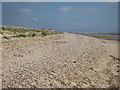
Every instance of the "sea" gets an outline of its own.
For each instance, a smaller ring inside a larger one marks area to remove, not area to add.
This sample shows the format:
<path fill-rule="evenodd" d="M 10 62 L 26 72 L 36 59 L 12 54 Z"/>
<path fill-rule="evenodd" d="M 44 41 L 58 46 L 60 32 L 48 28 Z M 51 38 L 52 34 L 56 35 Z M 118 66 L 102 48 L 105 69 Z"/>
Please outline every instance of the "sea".
<path fill-rule="evenodd" d="M 115 40 L 120 41 L 120 33 L 74 33 L 76 34 L 80 34 L 94 37 L 104 39 L 111 40 Z"/>

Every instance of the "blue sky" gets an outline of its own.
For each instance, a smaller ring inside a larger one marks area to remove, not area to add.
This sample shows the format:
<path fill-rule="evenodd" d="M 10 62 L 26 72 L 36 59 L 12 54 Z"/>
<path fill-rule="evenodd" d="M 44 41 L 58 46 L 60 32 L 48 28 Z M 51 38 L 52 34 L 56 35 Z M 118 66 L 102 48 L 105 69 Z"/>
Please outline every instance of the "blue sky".
<path fill-rule="evenodd" d="M 3 22 L 2 20 L 3 25 L 7 25 L 20 26 L 34 28 L 45 28 L 56 29 L 61 31 L 72 32 L 117 32 L 118 30 L 118 7 L 117 2 L 30 2 L 32 3 L 28 2 L 3 2 L 2 5 L 3 13 L 2 11 L 2 16 Z"/>
<path fill-rule="evenodd" d="M 2 3 L 0 1 L 0 14 L 1 12 L 0 17 L 0 26 L 2 23 Z"/>
<path fill-rule="evenodd" d="M 2 0 L 2 2 L 118 2 L 120 0 Z"/>

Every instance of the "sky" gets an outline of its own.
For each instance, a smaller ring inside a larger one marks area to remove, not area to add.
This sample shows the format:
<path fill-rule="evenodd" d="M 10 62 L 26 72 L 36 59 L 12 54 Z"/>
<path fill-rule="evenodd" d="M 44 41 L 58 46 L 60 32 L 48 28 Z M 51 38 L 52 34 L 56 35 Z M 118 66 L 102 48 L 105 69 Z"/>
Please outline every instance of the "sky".
<path fill-rule="evenodd" d="M 3 2 L 2 5 L 2 24 L 5 25 L 20 26 L 25 27 L 36 28 L 40 28 L 55 29 L 60 31 L 71 32 L 118 32 L 118 3 L 116 2 Z"/>
<path fill-rule="evenodd" d="M 0 25 L 2 25 L 2 3 L 0 1 Z"/>
<path fill-rule="evenodd" d="M 3 2 L 118 2 L 120 0 L 0 0 Z"/>

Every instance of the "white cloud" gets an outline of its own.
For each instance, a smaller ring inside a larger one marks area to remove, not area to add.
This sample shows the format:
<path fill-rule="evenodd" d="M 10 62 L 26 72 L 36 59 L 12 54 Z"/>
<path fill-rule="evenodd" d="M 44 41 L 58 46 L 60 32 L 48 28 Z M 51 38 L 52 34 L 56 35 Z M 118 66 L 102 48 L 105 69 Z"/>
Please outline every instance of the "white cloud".
<path fill-rule="evenodd" d="M 73 25 L 78 26 L 95 26 L 97 24 L 93 23 L 83 22 L 73 22 Z"/>
<path fill-rule="evenodd" d="M 22 14 L 20 15 L 27 16 L 34 16 L 32 10 L 31 10 L 28 8 L 21 8 L 23 9 L 19 9 L 18 12 Z"/>
<path fill-rule="evenodd" d="M 97 12 L 101 11 L 97 8 L 93 7 L 89 7 L 85 6 L 87 7 L 80 7 L 81 12 L 82 11 L 89 12 Z M 65 7 L 61 7 L 60 10 L 62 12 L 70 12 L 74 10 L 74 9 L 78 9 L 76 8 L 71 7 L 67 6 L 63 6 Z"/>
<path fill-rule="evenodd" d="M 23 8 L 23 9 L 18 10 L 18 12 L 27 13 L 31 13 L 32 11 L 31 10 L 27 8 Z"/>
<path fill-rule="evenodd" d="M 38 21 L 39 19 L 35 17 L 35 16 L 32 10 L 28 8 L 21 8 L 23 9 L 19 9 L 18 12 L 22 14 L 19 15 L 22 15 L 24 17 L 28 17 L 33 21 Z"/>
<path fill-rule="evenodd" d="M 34 21 L 38 21 L 38 18 L 32 17 L 33 22 Z"/>
<path fill-rule="evenodd" d="M 94 7 L 80 7 L 81 12 L 82 11 L 91 12 L 99 12 L 100 10 Z"/>
<path fill-rule="evenodd" d="M 64 6 L 66 7 L 62 7 L 61 6 L 60 11 L 65 12 L 69 12 L 73 10 L 73 7 Z"/>

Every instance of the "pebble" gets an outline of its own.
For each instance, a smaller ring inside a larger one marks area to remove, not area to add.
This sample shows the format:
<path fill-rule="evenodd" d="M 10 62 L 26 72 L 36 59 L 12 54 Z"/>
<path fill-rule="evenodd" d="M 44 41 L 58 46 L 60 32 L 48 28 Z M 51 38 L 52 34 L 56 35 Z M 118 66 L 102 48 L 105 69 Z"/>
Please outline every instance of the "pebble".
<path fill-rule="evenodd" d="M 112 59 L 108 56 L 109 53 L 105 51 L 103 44 L 103 43 L 108 44 L 104 42 L 100 39 L 98 39 L 81 35 L 72 34 L 68 33 L 64 33 L 66 34 L 56 35 L 50 36 L 42 38 L 34 38 L 34 40 L 31 38 L 26 38 L 16 40 L 11 42 L 12 43 L 18 45 L 18 46 L 12 46 L 12 44 L 4 44 L 6 43 L 10 43 L 8 42 L 3 43 L 4 48 L 8 47 L 10 48 L 6 49 L 10 51 L 8 52 L 4 50 L 3 53 L 4 58 L 2 63 L 3 67 L 3 78 L 5 82 L 3 80 L 3 88 L 12 87 L 16 87 L 27 88 L 35 86 L 35 87 L 39 88 L 43 87 L 44 88 L 53 88 L 57 87 L 62 88 L 67 87 L 71 88 L 75 87 L 82 88 L 86 88 L 91 87 L 91 85 L 97 88 L 97 87 L 104 88 L 109 88 L 112 83 L 112 82 L 108 85 L 107 79 L 113 78 L 112 74 L 113 72 L 114 74 L 113 75 L 117 75 L 118 71 L 115 67 L 118 66 L 117 60 L 111 62 L 115 64 L 108 63 L 106 62 L 110 62 Z M 19 40 L 20 40 L 22 46 L 19 47 Z M 117 87 L 117 83 L 114 82 L 113 85 Z M 107 70 L 109 70 L 109 73 L 103 73 Z M 113 79 L 117 81 L 118 78 Z M 21 58 L 16 58 L 19 57 Z M 10 72 L 9 70 L 10 67 Z M 90 82 L 88 81 L 91 80 Z"/>

